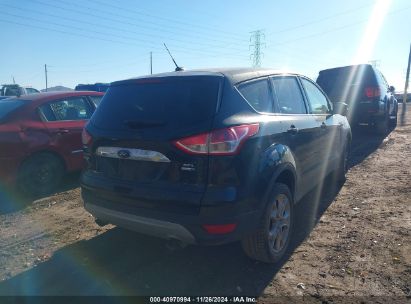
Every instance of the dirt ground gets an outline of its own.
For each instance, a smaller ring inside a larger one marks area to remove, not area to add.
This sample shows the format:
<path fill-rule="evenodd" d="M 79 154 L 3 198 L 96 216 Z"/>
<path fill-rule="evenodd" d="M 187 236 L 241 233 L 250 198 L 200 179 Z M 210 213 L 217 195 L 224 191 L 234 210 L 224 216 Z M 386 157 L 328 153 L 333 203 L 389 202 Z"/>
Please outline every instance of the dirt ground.
<path fill-rule="evenodd" d="M 398 127 L 385 138 L 376 136 L 364 129 L 354 129 L 351 165 L 345 185 L 337 189 L 327 182 L 304 198 L 298 207 L 297 226 L 298 232 L 293 239 L 293 251 L 278 265 L 269 265 L 249 260 L 242 252 L 239 243 L 216 247 L 200 247 L 192 246 L 177 250 L 167 249 L 163 241 L 143 236 L 111 226 L 100 228 L 83 208 L 76 175 L 67 178 L 66 191 L 35 201 L 21 202 L 13 196 L 3 196 L 0 206 L 0 295 L 229 295 L 246 295 L 259 297 L 259 302 L 283 302 L 301 300 L 305 303 L 314 303 L 332 299 L 330 303 L 351 299 L 355 302 L 362 297 L 371 303 L 411 302 L 411 103 L 407 115 L 399 119 Z"/>

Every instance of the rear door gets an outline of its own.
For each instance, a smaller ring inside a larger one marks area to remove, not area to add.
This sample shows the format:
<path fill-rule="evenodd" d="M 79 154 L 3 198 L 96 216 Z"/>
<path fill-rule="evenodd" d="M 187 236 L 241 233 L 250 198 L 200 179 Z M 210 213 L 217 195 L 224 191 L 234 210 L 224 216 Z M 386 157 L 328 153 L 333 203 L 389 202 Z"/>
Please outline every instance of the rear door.
<path fill-rule="evenodd" d="M 331 107 L 326 96 L 322 92 L 312 81 L 304 77 L 300 77 L 301 82 L 305 92 L 309 107 L 309 113 L 312 115 L 316 122 L 316 137 L 315 141 L 317 142 L 319 159 L 318 157 L 319 163 L 317 167 L 317 175 L 323 178 L 328 174 L 331 169 L 336 167 L 342 148 L 341 128 L 340 121 L 333 116 L 332 113 Z"/>
<path fill-rule="evenodd" d="M 296 162 L 299 189 L 299 193 L 305 193 L 317 183 L 316 169 L 318 165 L 319 153 L 319 148 L 316 142 L 316 137 L 318 130 L 318 123 L 313 116 L 308 114 L 308 110 L 306 105 L 300 85 L 296 76 L 273 76 L 271 79 L 275 101 L 275 111 L 281 115 L 283 137 L 285 144 L 289 146 L 295 158 Z"/>
<path fill-rule="evenodd" d="M 67 161 L 69 166 L 69 170 L 80 170 L 83 165 L 83 153 L 81 139 L 81 133 L 84 126 L 93 113 L 94 109 L 86 97 L 78 96 L 48 102 L 39 107 L 39 112 L 44 122 L 50 137 L 50 145 L 62 154 Z"/>
<path fill-rule="evenodd" d="M 195 76 L 189 77 L 177 76 L 175 77 L 132 80 L 111 85 L 96 111 L 87 128 L 94 140 L 92 151 L 95 172 L 106 180 L 105 187 L 116 194 L 134 198 L 133 204 L 143 207 L 154 207 L 166 208 L 181 204 L 199 206 L 206 187 L 208 170 L 208 155 L 194 155 L 178 150 L 172 142 L 191 136 L 211 131 L 223 76 Z"/>

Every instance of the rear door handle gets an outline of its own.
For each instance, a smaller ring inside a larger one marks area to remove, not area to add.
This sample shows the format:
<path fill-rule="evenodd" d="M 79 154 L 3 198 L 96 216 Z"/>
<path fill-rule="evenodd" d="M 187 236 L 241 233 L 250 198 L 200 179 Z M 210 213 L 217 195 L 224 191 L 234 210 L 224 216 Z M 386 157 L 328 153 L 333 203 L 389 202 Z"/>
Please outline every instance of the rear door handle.
<path fill-rule="evenodd" d="M 291 125 L 289 129 L 286 131 L 292 135 L 294 135 L 298 133 L 299 131 L 300 130 L 293 125 Z"/>

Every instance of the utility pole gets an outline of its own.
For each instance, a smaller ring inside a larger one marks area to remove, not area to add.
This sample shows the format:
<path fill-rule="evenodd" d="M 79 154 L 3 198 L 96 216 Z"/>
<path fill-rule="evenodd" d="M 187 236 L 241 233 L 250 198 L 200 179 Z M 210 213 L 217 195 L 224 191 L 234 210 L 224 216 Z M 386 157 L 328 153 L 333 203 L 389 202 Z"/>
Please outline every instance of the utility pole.
<path fill-rule="evenodd" d="M 153 74 L 152 65 L 152 52 L 150 52 L 150 73 Z"/>
<path fill-rule="evenodd" d="M 403 99 L 403 110 L 404 112 L 406 108 L 407 92 L 408 87 L 409 83 L 410 68 L 411 60 L 411 45 L 410 43 L 410 48 L 408 60 L 408 63 L 406 76 L 405 85 Z"/>
<path fill-rule="evenodd" d="M 14 76 L 12 76 L 13 82 L 13 84 L 15 84 L 15 80 Z"/>
<path fill-rule="evenodd" d="M 260 67 L 261 65 L 261 57 L 263 56 L 263 52 L 261 50 L 262 47 L 265 46 L 264 39 L 265 39 L 265 35 L 263 31 L 264 30 L 258 30 L 251 32 L 250 44 L 250 48 L 253 48 L 253 51 L 250 56 L 253 62 L 253 67 Z"/>
<path fill-rule="evenodd" d="M 45 75 L 46 87 L 46 93 L 48 89 L 48 85 L 47 72 L 47 66 L 45 63 L 44 67 L 45 71 Z"/>

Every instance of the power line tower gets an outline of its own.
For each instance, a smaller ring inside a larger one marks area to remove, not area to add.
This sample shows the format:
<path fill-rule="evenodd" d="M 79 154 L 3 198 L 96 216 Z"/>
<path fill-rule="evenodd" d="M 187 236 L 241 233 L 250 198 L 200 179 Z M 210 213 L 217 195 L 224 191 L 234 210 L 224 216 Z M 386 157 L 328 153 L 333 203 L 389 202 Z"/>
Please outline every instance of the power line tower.
<path fill-rule="evenodd" d="M 369 60 L 368 63 L 372 65 L 374 68 L 378 68 L 380 66 L 381 62 L 381 60 Z"/>
<path fill-rule="evenodd" d="M 253 51 L 250 56 L 250 59 L 251 57 L 253 63 L 253 67 L 260 67 L 261 65 L 261 57 L 265 54 L 260 49 L 266 45 L 264 41 L 265 39 L 265 35 L 263 30 L 257 30 L 251 32 L 250 45 L 250 50 L 252 47 Z"/>

